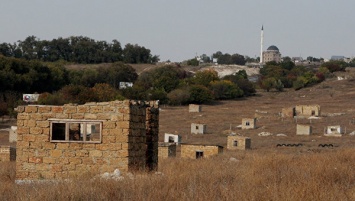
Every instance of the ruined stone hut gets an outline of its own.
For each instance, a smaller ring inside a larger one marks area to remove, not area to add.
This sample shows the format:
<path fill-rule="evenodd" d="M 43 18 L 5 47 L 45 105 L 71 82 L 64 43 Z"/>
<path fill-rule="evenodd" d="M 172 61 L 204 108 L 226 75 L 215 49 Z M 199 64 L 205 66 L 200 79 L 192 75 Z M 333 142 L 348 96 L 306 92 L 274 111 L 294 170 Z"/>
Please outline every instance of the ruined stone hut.
<path fill-rule="evenodd" d="M 134 170 L 152 170 L 157 167 L 158 159 L 158 143 L 159 107 L 157 102 L 131 101 L 119 101 L 91 103 L 80 105 L 69 104 L 62 106 L 55 106 L 37 105 L 21 106 L 17 108 L 18 113 L 17 122 L 18 129 L 17 144 L 16 180 L 61 179 L 75 177 L 90 172 L 94 174 L 101 174 L 107 172 L 113 172 L 116 168 L 123 172 Z"/>

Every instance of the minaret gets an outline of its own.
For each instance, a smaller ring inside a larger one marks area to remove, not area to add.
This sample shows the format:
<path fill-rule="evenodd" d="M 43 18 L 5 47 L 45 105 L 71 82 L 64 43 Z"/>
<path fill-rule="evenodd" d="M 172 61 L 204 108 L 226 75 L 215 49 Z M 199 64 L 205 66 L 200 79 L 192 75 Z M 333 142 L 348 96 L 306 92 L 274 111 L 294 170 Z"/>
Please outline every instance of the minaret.
<path fill-rule="evenodd" d="M 264 35 L 263 30 L 263 26 L 262 24 L 261 33 L 261 42 L 260 57 L 260 64 L 264 63 L 263 62 L 263 43 Z"/>

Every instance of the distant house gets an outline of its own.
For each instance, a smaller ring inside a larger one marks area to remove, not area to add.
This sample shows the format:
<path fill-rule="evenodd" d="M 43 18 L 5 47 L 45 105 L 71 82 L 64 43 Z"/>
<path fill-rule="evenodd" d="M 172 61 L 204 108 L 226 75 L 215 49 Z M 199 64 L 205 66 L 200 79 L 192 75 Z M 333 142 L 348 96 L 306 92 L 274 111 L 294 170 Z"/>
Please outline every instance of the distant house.
<path fill-rule="evenodd" d="M 182 144 L 181 147 L 181 158 L 188 158 L 193 159 L 206 158 L 223 153 L 223 146 L 213 145 L 202 145 L 186 144 Z"/>
<path fill-rule="evenodd" d="M 342 136 L 343 133 L 344 135 L 344 131 L 342 126 L 338 125 L 334 126 L 327 126 L 327 128 L 325 130 L 324 136 Z"/>
<path fill-rule="evenodd" d="M 124 89 L 129 87 L 133 87 L 133 83 L 131 82 L 120 82 L 119 85 L 119 89 Z"/>
<path fill-rule="evenodd" d="M 337 61 L 344 61 L 345 57 L 343 56 L 331 56 L 330 60 Z"/>

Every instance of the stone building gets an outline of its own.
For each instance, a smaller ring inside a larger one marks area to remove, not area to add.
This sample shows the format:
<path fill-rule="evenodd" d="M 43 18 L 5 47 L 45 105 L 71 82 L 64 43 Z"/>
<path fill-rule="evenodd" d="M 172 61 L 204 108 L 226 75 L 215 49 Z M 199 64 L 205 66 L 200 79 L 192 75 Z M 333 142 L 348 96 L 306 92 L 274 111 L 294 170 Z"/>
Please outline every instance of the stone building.
<path fill-rule="evenodd" d="M 281 54 L 279 50 L 276 46 L 272 45 L 273 46 L 268 47 L 268 49 L 262 53 L 263 59 L 263 63 L 268 63 L 266 62 L 274 61 L 278 63 L 281 62 Z"/>
<path fill-rule="evenodd" d="M 227 138 L 227 149 L 232 150 L 242 150 L 251 149 L 251 139 L 247 137 L 234 135 L 229 135 Z"/>
<path fill-rule="evenodd" d="M 295 109 L 296 116 L 302 116 L 307 117 L 314 116 L 319 117 L 321 114 L 321 110 L 319 105 L 297 105 Z"/>
<path fill-rule="evenodd" d="M 11 126 L 11 127 L 9 131 L 9 141 L 10 143 L 17 142 L 17 126 Z"/>
<path fill-rule="evenodd" d="M 343 127 L 339 125 L 335 125 L 337 126 L 327 126 L 327 128 L 325 130 L 324 136 L 339 136 L 339 137 L 343 135 L 344 133 Z"/>
<path fill-rule="evenodd" d="M 29 105 L 25 106 L 20 106 L 16 109 L 18 113 L 17 120 L 18 132 L 17 141 L 16 180 L 59 179 L 74 177 L 90 172 L 94 174 L 101 174 L 105 172 L 112 172 L 116 169 L 125 172 L 133 170 L 151 170 L 156 169 L 158 161 L 158 147 L 159 107 L 157 102 L 127 101 L 118 101 L 94 103 L 87 103 L 83 105 L 67 104 L 63 106 Z"/>
<path fill-rule="evenodd" d="M 11 161 L 15 161 L 16 159 L 16 148 L 15 148 L 11 146 L 0 146 L 0 162 Z"/>
<path fill-rule="evenodd" d="M 177 147 L 175 143 L 167 143 L 163 142 L 165 143 L 159 143 L 158 150 L 158 157 L 161 158 L 176 157 L 176 147 Z"/>
<path fill-rule="evenodd" d="M 181 143 L 181 141 L 182 137 L 180 135 L 176 135 L 167 133 L 165 133 L 164 138 L 164 142 L 169 143 L 176 143 L 177 145 Z"/>
<path fill-rule="evenodd" d="M 186 144 L 182 144 L 181 147 L 181 158 L 186 158 L 195 159 L 202 158 L 206 158 L 223 153 L 223 146 L 213 145 L 200 145 Z"/>
<path fill-rule="evenodd" d="M 281 115 L 281 117 L 286 118 L 293 118 L 295 115 L 295 107 L 285 107 L 287 108 L 282 108 Z"/>
<path fill-rule="evenodd" d="M 255 129 L 256 127 L 256 118 L 243 118 L 242 121 L 242 129 Z"/>
<path fill-rule="evenodd" d="M 204 124 L 200 124 L 192 123 L 191 126 L 191 134 L 205 134 L 207 130 L 207 126 Z"/>
<path fill-rule="evenodd" d="M 311 125 L 307 125 L 297 124 L 296 131 L 296 135 L 311 135 L 312 133 L 312 129 Z"/>
<path fill-rule="evenodd" d="M 197 112 L 197 113 L 201 112 L 201 105 L 191 104 L 189 104 L 189 112 Z"/>

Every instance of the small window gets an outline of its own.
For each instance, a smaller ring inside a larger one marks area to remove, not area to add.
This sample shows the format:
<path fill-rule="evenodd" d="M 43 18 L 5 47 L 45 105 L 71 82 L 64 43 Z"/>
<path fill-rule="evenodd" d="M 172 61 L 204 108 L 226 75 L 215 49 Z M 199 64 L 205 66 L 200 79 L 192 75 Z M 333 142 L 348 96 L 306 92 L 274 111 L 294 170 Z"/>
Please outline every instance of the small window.
<path fill-rule="evenodd" d="M 196 126 L 196 130 L 200 129 L 199 128 L 199 126 Z"/>
<path fill-rule="evenodd" d="M 334 132 L 337 131 L 337 128 L 332 127 L 330 130 L 332 131 L 330 132 Z"/>
<path fill-rule="evenodd" d="M 94 143 L 101 143 L 102 122 L 94 121 L 72 120 L 51 120 L 50 125 L 50 142 L 73 142 Z"/>
<path fill-rule="evenodd" d="M 246 124 L 246 126 L 250 126 L 250 122 L 247 121 Z"/>
<path fill-rule="evenodd" d="M 236 140 L 234 141 L 233 142 L 233 146 L 236 146 L 234 147 L 238 146 L 238 141 Z"/>
<path fill-rule="evenodd" d="M 170 143 L 174 143 L 175 141 L 174 142 L 174 137 L 170 136 L 169 137 L 168 142 Z"/>
<path fill-rule="evenodd" d="M 203 158 L 203 154 L 204 155 L 203 151 L 196 151 L 196 159 Z"/>
<path fill-rule="evenodd" d="M 313 109 L 311 112 L 312 117 L 313 116 L 315 116 L 315 111 Z"/>

